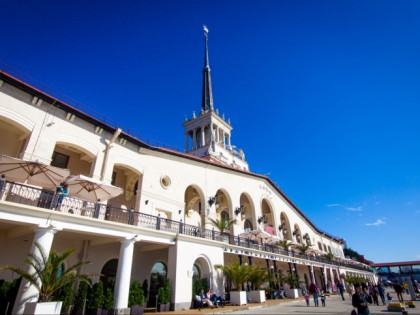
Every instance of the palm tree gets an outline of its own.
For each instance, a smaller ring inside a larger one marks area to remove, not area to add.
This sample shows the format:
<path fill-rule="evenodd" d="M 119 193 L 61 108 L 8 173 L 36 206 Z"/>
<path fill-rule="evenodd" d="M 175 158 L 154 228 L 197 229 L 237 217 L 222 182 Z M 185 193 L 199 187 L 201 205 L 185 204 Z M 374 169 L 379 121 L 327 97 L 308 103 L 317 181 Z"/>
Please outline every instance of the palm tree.
<path fill-rule="evenodd" d="M 218 218 L 215 219 L 211 218 L 208 219 L 212 225 L 218 229 L 221 234 L 222 234 L 226 231 L 229 231 L 232 225 L 236 224 L 236 219 L 230 219 L 229 217 L 221 215 L 220 219 Z"/>
<path fill-rule="evenodd" d="M 293 243 L 286 239 L 284 239 L 276 243 L 278 245 L 282 247 L 287 251 L 288 251 L 288 250 L 293 244 Z"/>
<path fill-rule="evenodd" d="M 0 266 L 0 269 L 9 270 L 19 275 L 38 290 L 39 294 L 38 302 L 47 302 L 52 301 L 54 294 L 66 286 L 73 283 L 77 280 L 91 284 L 91 275 L 84 274 L 78 275 L 75 271 L 81 266 L 91 262 L 79 262 L 63 271 L 62 268 L 64 262 L 73 254 L 75 250 L 73 247 L 66 250 L 61 254 L 51 250 L 48 256 L 44 253 L 41 247 L 38 243 L 35 243 L 35 247 L 39 252 L 39 256 L 33 253 L 29 253 L 27 258 L 23 261 L 31 267 L 34 271 L 30 272 L 14 266 Z"/>
<path fill-rule="evenodd" d="M 284 277 L 283 281 L 289 285 L 291 289 L 296 288 L 298 288 L 301 282 L 297 276 L 292 273 L 288 273 L 287 276 Z"/>
<path fill-rule="evenodd" d="M 330 261 L 333 260 L 334 256 L 332 253 L 328 253 L 323 256 L 323 257 Z"/>
<path fill-rule="evenodd" d="M 223 271 L 224 275 L 230 280 L 232 281 L 233 287 L 233 291 L 240 291 L 242 287 L 242 286 L 248 279 L 249 270 L 248 266 L 244 265 L 241 265 L 237 262 L 232 262 L 232 263 L 225 265 L 214 265 L 215 269 L 219 269 Z"/>
<path fill-rule="evenodd" d="M 306 254 L 306 253 L 311 247 L 310 245 L 302 244 L 301 245 L 297 247 L 297 248 L 301 254 Z"/>
<path fill-rule="evenodd" d="M 248 277 L 247 281 L 251 282 L 252 286 L 254 290 L 260 290 L 261 285 L 265 282 L 269 280 L 269 278 L 270 278 L 266 269 L 259 266 L 248 265 Z"/>

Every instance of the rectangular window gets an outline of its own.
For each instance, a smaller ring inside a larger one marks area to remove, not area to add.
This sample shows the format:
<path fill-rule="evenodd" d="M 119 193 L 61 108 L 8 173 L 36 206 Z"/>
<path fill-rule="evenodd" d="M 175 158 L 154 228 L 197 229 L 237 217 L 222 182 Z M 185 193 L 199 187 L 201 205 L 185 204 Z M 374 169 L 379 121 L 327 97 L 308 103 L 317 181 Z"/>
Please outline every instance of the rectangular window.
<path fill-rule="evenodd" d="M 393 274 L 400 274 L 400 271 L 399 266 L 390 266 L 389 269 L 390 267 L 390 272 Z"/>
<path fill-rule="evenodd" d="M 51 163 L 51 166 L 53 166 L 61 168 L 67 168 L 69 160 L 69 156 L 58 152 L 54 151 Z"/>
<path fill-rule="evenodd" d="M 413 273 L 420 273 L 420 265 L 412 265 Z"/>
<path fill-rule="evenodd" d="M 409 265 L 407 266 L 400 266 L 401 272 L 402 273 L 408 274 L 412 273 L 411 268 L 411 266 Z"/>

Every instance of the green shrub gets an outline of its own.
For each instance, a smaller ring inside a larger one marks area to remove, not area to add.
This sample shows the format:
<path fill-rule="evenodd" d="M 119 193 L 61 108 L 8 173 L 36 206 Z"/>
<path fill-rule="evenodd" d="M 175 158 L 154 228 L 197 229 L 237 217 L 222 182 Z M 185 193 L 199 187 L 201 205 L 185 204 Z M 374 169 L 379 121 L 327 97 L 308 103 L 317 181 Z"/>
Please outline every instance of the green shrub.
<path fill-rule="evenodd" d="M 130 288 L 129 295 L 128 306 L 131 307 L 135 305 L 143 306 L 145 299 L 144 292 L 138 280 L 135 280 L 131 283 Z"/>

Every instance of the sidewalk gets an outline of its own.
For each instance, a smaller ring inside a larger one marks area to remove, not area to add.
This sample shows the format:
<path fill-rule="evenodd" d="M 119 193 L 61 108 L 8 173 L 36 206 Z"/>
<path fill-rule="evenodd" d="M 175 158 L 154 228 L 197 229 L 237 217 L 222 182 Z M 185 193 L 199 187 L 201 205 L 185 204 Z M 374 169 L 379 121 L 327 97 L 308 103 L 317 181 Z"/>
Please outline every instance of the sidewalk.
<path fill-rule="evenodd" d="M 240 314 L 285 314 L 283 315 L 293 314 L 349 314 L 353 308 L 351 304 L 351 300 L 348 294 L 345 294 L 345 301 L 342 301 L 341 296 L 337 295 L 327 296 L 326 307 L 314 307 L 313 300 L 311 299 L 309 308 L 303 298 L 295 299 L 296 300 L 289 299 L 269 300 L 265 303 L 261 304 L 257 303 L 252 303 L 241 306 L 226 306 L 223 308 L 205 308 L 201 310 L 194 309 L 171 312 L 167 312 L 164 314 L 177 314 L 181 315 L 200 314 L 223 314 L 227 313 Z M 401 314 L 401 312 L 388 312 L 386 305 L 369 305 L 371 315 L 377 315 L 386 313 L 390 314 Z M 416 308 L 406 308 L 408 315 L 420 315 L 420 301 L 416 301 Z M 404 295 L 404 301 L 410 301 L 409 295 Z M 390 292 L 395 301 L 396 294 L 391 291 Z"/>

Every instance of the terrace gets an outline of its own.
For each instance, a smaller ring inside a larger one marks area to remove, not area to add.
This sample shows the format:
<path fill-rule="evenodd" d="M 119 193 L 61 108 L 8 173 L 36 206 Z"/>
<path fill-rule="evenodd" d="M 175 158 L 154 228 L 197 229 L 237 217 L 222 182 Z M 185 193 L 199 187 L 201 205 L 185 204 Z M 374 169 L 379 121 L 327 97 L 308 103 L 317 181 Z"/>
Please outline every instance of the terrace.
<path fill-rule="evenodd" d="M 221 233 L 213 229 L 208 229 L 183 223 L 182 220 L 176 221 L 169 219 L 138 212 L 133 209 L 127 209 L 119 208 L 99 202 L 95 203 L 74 197 L 65 197 L 61 205 L 57 205 L 55 192 L 51 190 L 38 188 L 19 183 L 6 181 L 0 192 L 0 200 L 42 208 L 71 214 L 77 216 L 88 217 L 103 221 L 109 221 L 156 230 L 177 233 L 210 240 L 222 242 L 227 244 L 241 247 L 245 249 L 250 249 L 262 251 L 269 253 L 278 254 L 288 257 L 302 259 L 319 263 L 333 265 L 366 271 L 371 271 L 371 267 L 360 263 L 349 261 L 336 257 L 330 260 L 322 256 L 318 256 L 311 253 L 302 254 L 294 250 L 287 250 L 280 246 L 273 243 L 253 240 L 236 235 Z"/>

